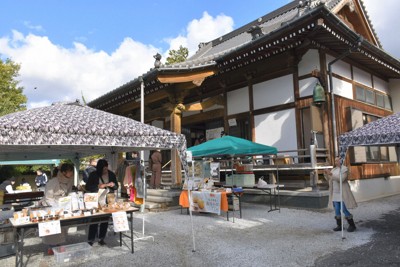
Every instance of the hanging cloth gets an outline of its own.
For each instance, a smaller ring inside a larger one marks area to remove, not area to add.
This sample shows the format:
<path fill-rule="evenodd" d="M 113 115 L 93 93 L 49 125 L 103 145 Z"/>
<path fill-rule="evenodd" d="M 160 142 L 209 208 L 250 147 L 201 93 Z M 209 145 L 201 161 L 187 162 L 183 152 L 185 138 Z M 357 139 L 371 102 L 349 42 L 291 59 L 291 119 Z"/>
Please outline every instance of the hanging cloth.
<path fill-rule="evenodd" d="M 137 175 L 137 166 L 133 165 L 129 166 L 126 169 L 124 180 L 124 186 L 128 187 L 127 188 L 127 192 L 129 195 L 129 197 L 130 201 L 135 203 L 136 204 L 143 204 L 143 198 L 138 198 L 137 195 L 137 191 L 135 187 L 135 182 Z"/>

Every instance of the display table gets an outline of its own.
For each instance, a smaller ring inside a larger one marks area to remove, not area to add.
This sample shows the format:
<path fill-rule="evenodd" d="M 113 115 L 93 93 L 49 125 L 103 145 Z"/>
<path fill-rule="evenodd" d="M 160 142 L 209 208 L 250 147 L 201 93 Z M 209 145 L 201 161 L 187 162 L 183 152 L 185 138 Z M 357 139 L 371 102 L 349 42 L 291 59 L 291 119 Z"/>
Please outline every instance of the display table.
<path fill-rule="evenodd" d="M 33 191 L 29 192 L 24 192 L 12 193 L 8 193 L 4 194 L 4 204 L 12 203 L 16 203 L 28 201 L 37 201 L 41 199 L 44 195 L 44 192 L 42 191 Z"/>
<path fill-rule="evenodd" d="M 254 187 L 242 187 L 245 189 L 251 189 L 255 190 L 260 191 L 264 194 L 269 195 L 270 209 L 267 211 L 269 212 L 278 210 L 279 212 L 280 210 L 280 201 L 279 196 L 280 198 L 279 192 L 279 188 L 281 188 L 285 186 L 283 185 L 272 184 L 268 184 L 262 187 L 252 186 Z M 272 203 L 272 198 L 274 198 L 274 203 Z"/>
<path fill-rule="evenodd" d="M 23 262 L 24 244 L 24 234 L 26 230 L 34 228 L 38 228 L 38 223 L 31 222 L 22 224 L 15 224 L 14 219 L 11 217 L 10 221 L 12 225 L 14 233 L 15 252 L 16 262 L 15 266 L 24 266 Z M 100 211 L 99 213 L 88 216 L 76 216 L 65 218 L 60 219 L 60 223 L 61 227 L 70 226 L 78 226 L 96 224 L 107 222 L 108 223 L 112 217 L 112 212 L 104 212 Z M 122 246 L 122 236 L 128 237 L 131 241 L 131 253 L 134 253 L 134 249 L 133 222 L 133 212 L 140 210 L 133 207 L 127 210 L 120 210 L 126 212 L 129 216 L 130 228 L 130 232 L 129 236 L 121 232 L 120 233 L 120 246 Z"/>
<path fill-rule="evenodd" d="M 242 193 L 236 193 L 218 192 L 214 192 L 216 193 L 220 193 L 220 210 L 226 212 L 227 216 L 227 220 L 229 220 L 229 212 L 232 211 L 234 215 L 235 209 L 235 208 L 231 209 L 229 208 L 228 199 L 229 198 L 231 198 L 231 203 L 233 197 L 237 197 L 239 204 L 238 206 L 240 214 L 240 218 L 242 218 L 241 205 L 241 197 Z M 183 208 L 187 208 L 189 212 L 189 208 L 190 206 L 189 204 L 188 191 L 185 190 L 181 192 L 179 200 L 179 205 Z M 192 191 L 191 192 L 196 194 L 198 193 L 202 193 L 204 192 Z M 193 198 L 193 193 L 192 196 Z"/>

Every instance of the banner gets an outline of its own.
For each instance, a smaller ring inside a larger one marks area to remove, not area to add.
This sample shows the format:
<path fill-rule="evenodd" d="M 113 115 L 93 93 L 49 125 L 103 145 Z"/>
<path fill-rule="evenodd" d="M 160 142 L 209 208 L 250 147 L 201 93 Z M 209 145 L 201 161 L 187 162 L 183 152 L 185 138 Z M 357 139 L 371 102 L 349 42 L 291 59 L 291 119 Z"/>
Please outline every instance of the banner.
<path fill-rule="evenodd" d="M 190 209 L 193 211 L 202 212 L 214 213 L 220 215 L 221 199 L 221 193 L 217 192 L 211 192 L 203 191 L 199 192 L 197 191 L 193 191 L 192 194 Z"/>

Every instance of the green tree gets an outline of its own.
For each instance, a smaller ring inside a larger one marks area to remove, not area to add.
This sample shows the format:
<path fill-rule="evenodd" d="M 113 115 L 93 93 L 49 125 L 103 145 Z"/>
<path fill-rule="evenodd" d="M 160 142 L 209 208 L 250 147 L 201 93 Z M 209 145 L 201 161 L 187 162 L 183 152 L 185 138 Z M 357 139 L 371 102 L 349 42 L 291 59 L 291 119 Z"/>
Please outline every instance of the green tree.
<path fill-rule="evenodd" d="M 0 58 L 0 116 L 18 111 L 25 110 L 26 108 L 27 97 L 23 93 L 23 87 L 19 86 L 19 81 L 15 79 L 19 76 L 20 65 L 14 62 L 10 59 L 6 59 L 5 61 Z"/>
<path fill-rule="evenodd" d="M 172 48 L 169 52 L 169 55 L 166 60 L 166 65 L 170 65 L 176 63 L 178 63 L 186 61 L 188 54 L 189 53 L 188 48 L 186 48 L 181 45 L 178 50 L 173 50 Z"/>

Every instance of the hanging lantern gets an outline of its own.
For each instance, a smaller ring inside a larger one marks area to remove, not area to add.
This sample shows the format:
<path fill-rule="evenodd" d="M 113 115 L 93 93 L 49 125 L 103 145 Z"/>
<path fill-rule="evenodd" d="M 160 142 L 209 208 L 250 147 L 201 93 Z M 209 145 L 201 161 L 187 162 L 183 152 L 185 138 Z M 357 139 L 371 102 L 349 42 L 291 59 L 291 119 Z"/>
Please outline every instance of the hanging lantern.
<path fill-rule="evenodd" d="M 318 81 L 314 88 L 313 93 L 313 100 L 314 104 L 319 105 L 326 102 L 325 90 L 324 89 L 320 84 Z"/>

